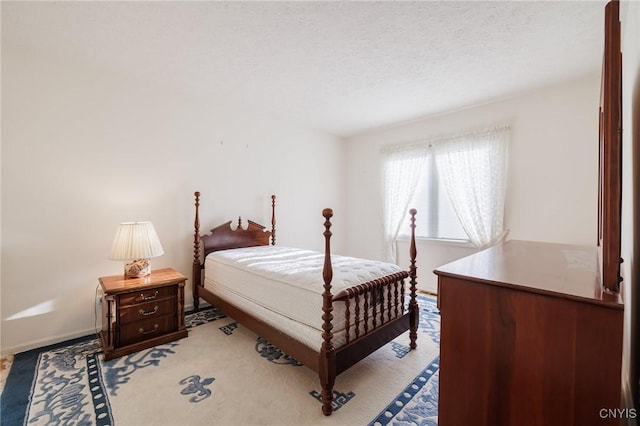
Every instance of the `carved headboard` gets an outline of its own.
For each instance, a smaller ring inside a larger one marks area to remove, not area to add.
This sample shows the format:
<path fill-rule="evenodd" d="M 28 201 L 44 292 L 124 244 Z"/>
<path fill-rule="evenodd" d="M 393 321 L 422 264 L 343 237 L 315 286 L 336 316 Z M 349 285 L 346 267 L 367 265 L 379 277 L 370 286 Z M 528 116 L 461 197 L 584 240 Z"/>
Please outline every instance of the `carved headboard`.
<path fill-rule="evenodd" d="M 241 248 L 265 245 L 269 245 L 272 232 L 266 231 L 264 226 L 260 225 L 248 219 L 248 226 L 243 229 L 241 217 L 238 221 L 236 229 L 232 229 L 232 221 L 227 222 L 210 230 L 210 235 L 205 235 L 200 237 L 203 244 L 203 252 L 205 257 L 210 253 L 215 251 L 233 248 Z"/>
<path fill-rule="evenodd" d="M 271 211 L 272 215 L 271 222 L 272 227 L 271 231 L 267 231 L 265 227 L 253 221 L 249 220 L 246 229 L 242 223 L 242 219 L 238 217 L 237 227 L 233 229 L 231 220 L 210 230 L 209 235 L 200 235 L 199 212 L 199 202 L 200 192 L 194 192 L 195 204 L 194 243 L 195 253 L 199 259 L 200 249 L 205 257 L 210 253 L 219 250 L 267 245 L 275 245 L 275 195 L 271 195 Z"/>

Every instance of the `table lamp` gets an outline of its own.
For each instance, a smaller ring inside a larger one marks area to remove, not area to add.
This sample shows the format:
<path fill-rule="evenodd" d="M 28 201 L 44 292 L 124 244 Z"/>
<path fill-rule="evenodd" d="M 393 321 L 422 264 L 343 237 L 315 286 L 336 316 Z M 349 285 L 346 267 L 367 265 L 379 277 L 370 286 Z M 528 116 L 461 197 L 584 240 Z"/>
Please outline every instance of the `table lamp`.
<path fill-rule="evenodd" d="M 165 254 L 152 222 L 126 222 L 120 224 L 114 240 L 109 258 L 112 260 L 125 260 L 124 273 L 125 278 L 139 278 L 147 276 L 151 274 L 150 259 Z"/>

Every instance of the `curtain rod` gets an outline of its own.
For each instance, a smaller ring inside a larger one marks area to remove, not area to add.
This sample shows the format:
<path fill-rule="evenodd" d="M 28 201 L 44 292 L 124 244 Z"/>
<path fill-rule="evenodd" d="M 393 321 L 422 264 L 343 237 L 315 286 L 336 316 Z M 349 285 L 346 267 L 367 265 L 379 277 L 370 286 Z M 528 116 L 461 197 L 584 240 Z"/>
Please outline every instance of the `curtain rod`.
<path fill-rule="evenodd" d="M 459 133 L 454 133 L 447 135 L 430 138 L 424 138 L 400 143 L 392 145 L 388 145 L 381 148 L 380 152 L 384 153 L 391 152 L 396 152 L 416 149 L 429 148 L 433 145 L 444 141 L 448 141 L 469 136 L 505 130 L 510 130 L 510 126 L 507 124 L 498 125 Z"/>

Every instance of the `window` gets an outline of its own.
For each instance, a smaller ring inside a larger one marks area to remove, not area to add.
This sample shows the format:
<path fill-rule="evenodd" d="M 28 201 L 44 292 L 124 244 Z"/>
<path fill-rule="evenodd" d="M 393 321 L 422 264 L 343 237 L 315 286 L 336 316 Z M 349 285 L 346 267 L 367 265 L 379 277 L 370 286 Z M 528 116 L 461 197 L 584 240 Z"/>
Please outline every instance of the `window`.
<path fill-rule="evenodd" d="M 403 145 L 383 149 L 384 227 L 386 261 L 395 261 L 395 241 L 406 232 L 406 221 L 409 208 L 415 207 L 418 211 L 416 232 L 418 236 L 441 239 L 468 240 L 476 247 L 483 248 L 493 245 L 502 240 L 506 234 L 503 223 L 506 188 L 507 155 L 509 128 L 504 126 L 472 132 L 432 141 L 427 141 L 411 146 Z"/>
<path fill-rule="evenodd" d="M 409 203 L 409 208 L 416 208 L 419 213 L 416 217 L 416 236 L 425 238 L 469 241 L 468 237 L 461 224 L 454 210 L 444 187 L 438 177 L 434 153 L 428 153 L 419 181 L 416 186 L 414 195 Z M 405 237 L 409 235 L 407 227 L 402 227 L 400 235 Z"/>

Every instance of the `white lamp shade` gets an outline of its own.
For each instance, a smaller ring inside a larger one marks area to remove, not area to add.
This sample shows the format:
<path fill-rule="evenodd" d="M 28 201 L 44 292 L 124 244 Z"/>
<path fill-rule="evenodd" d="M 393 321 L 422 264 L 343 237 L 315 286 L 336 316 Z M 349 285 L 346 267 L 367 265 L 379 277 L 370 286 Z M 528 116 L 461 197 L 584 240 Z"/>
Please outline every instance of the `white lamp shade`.
<path fill-rule="evenodd" d="M 150 222 L 127 222 L 120 224 L 114 240 L 109 258 L 113 260 L 125 260 L 146 259 L 159 256 L 165 253 L 152 223 Z"/>

